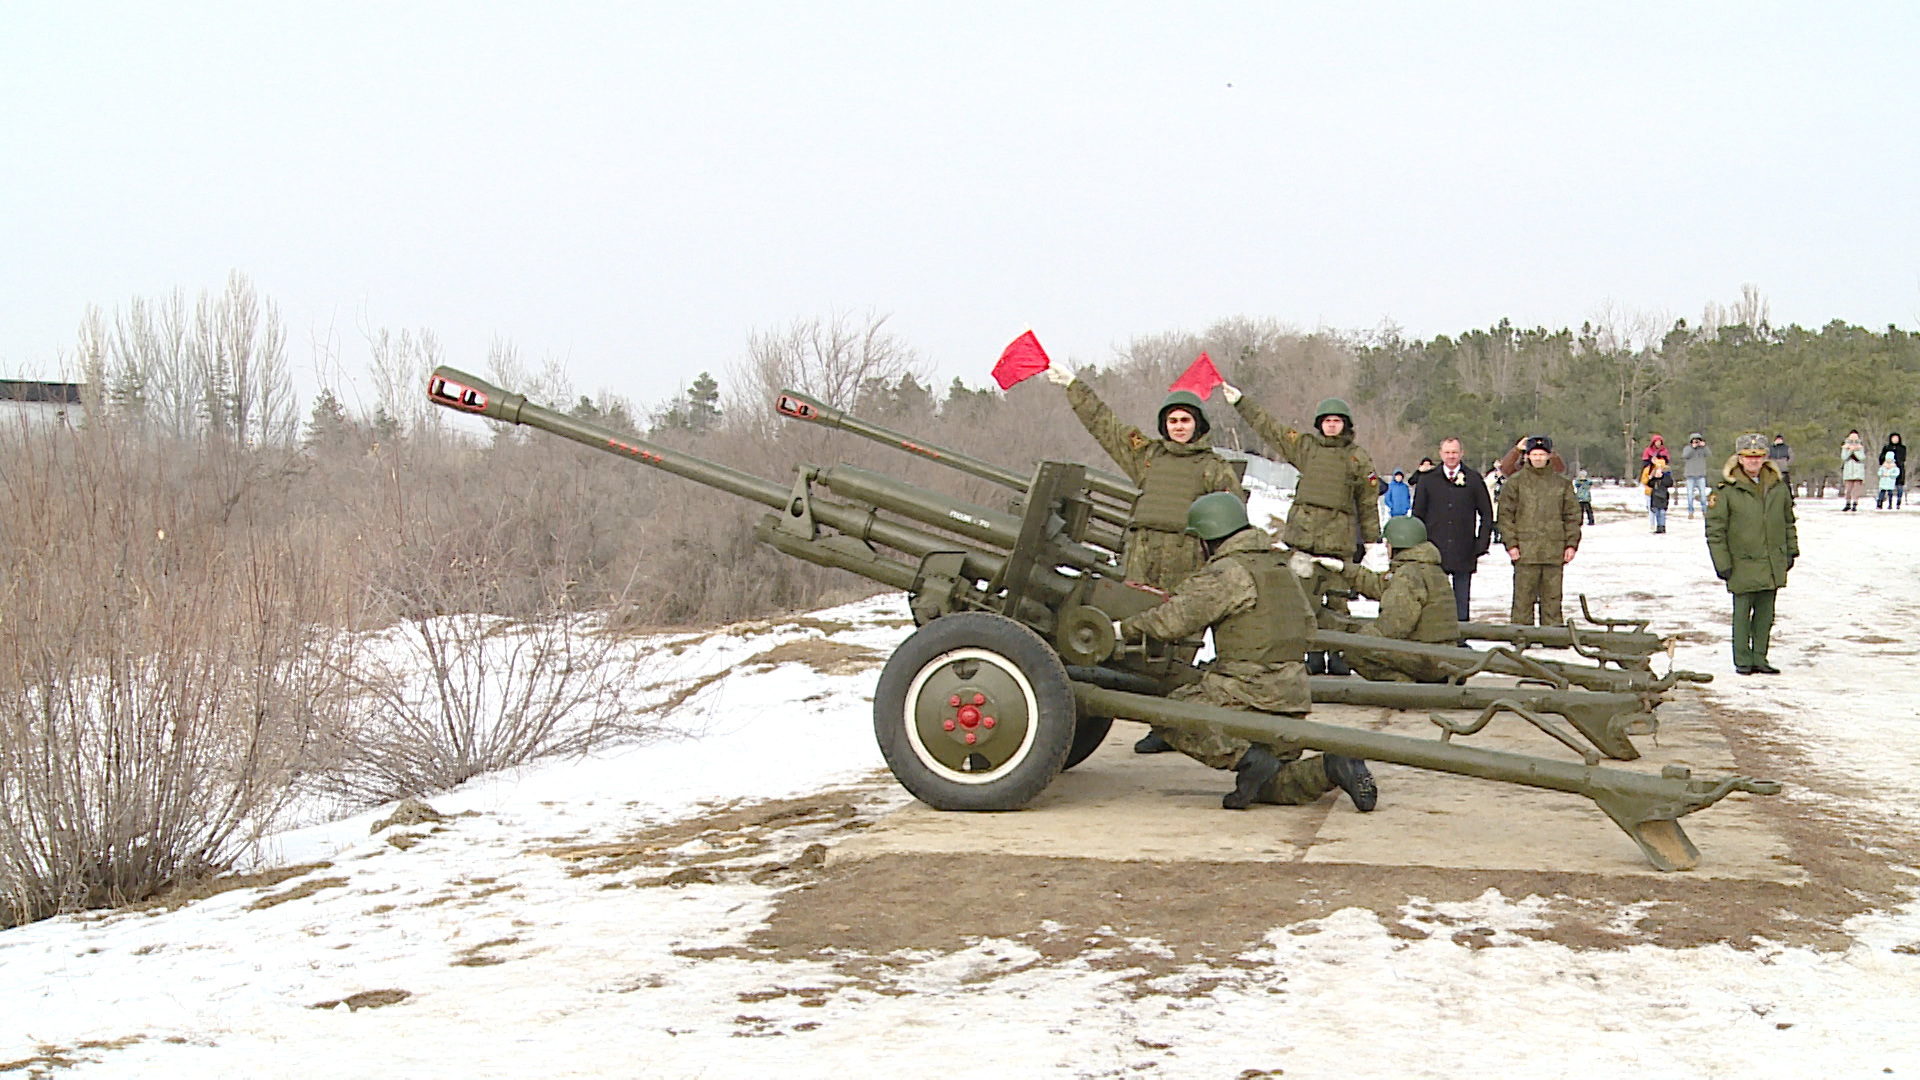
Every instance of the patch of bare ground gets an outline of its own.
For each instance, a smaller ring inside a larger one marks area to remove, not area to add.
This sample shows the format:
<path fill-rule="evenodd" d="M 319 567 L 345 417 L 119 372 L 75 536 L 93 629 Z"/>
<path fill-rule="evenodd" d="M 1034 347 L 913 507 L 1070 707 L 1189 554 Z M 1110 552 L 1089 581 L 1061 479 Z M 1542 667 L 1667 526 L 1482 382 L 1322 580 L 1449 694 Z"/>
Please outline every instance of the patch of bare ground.
<path fill-rule="evenodd" d="M 382 989 L 360 992 L 343 998 L 319 1002 L 310 1005 L 309 1009 L 322 1010 L 332 1009 L 345 1004 L 351 1012 L 356 1012 L 364 1008 L 378 1008 L 399 1003 L 411 997 L 411 992 L 403 989 Z"/>
<path fill-rule="evenodd" d="M 1914 877 L 1901 869 L 1920 861 L 1920 843 L 1889 828 L 1865 827 L 1853 810 L 1782 798 L 1756 801 L 1810 880 L 1802 884 L 1670 875 L 1655 877 L 1323 863 L 1187 863 L 958 854 L 900 854 L 790 869 L 769 920 L 741 947 L 685 950 L 689 956 L 832 960 L 842 978 L 879 992 L 897 992 L 893 973 L 936 953 L 954 953 L 993 939 L 1010 939 L 1039 953 L 1039 963 L 1069 960 L 1117 971 L 1141 993 L 1189 995 L 1257 966 L 1247 960 L 1276 929 L 1316 933 L 1316 919 L 1347 907 L 1371 909 L 1393 937 L 1411 940 L 1441 935 L 1466 950 L 1511 945 L 1532 938 L 1582 950 L 1612 950 L 1642 943 L 1675 948 L 1724 943 L 1743 950 L 1781 943 L 1837 952 L 1852 944 L 1842 925 L 1855 914 L 1904 902 L 1914 891 Z M 1825 777 L 1767 716 L 1712 709 L 1743 774 L 1786 778 L 1801 787 L 1850 798 L 1825 801 L 1837 806 L 1869 794 L 1844 778 Z M 678 882 L 722 880 L 721 872 L 684 862 L 666 849 L 702 836 L 745 835 L 750 822 L 776 825 L 779 815 L 854 815 L 816 801 L 790 800 L 677 823 L 627 854 L 580 849 L 575 857 L 638 858 L 652 865 L 678 864 Z M 1512 900 L 1539 898 L 1538 927 L 1502 932 L 1443 914 L 1435 907 L 1478 898 L 1490 889 Z M 980 976 L 989 978 L 1027 966 L 1010 956 L 986 961 Z"/>
<path fill-rule="evenodd" d="M 324 889 L 342 887 L 348 884 L 349 879 L 345 877 L 330 877 L 306 880 L 285 891 L 264 896 L 249 905 L 248 910 L 253 911 L 264 910 L 283 903 L 308 897 Z"/>
<path fill-rule="evenodd" d="M 293 878 L 332 867 L 331 862 L 317 862 L 243 874 L 229 874 L 181 883 L 154 897 L 103 913 L 98 917 L 107 917 L 118 913 L 177 909 L 187 904 L 239 889 L 269 889 Z"/>
<path fill-rule="evenodd" d="M 699 816 L 640 830 L 618 841 L 535 849 L 573 864 L 571 875 L 623 876 L 607 885 L 667 886 L 741 880 L 762 884 L 782 884 L 822 866 L 830 838 L 867 828 L 885 808 L 878 778 L 873 784 L 856 788 L 834 789 L 794 799 L 728 804 Z"/>
<path fill-rule="evenodd" d="M 12 1061 L 0 1062 L 0 1073 L 23 1072 L 27 1077 L 48 1077 L 57 1069 L 70 1069 L 85 1064 L 96 1064 L 104 1060 L 92 1051 L 122 1049 L 145 1041 L 145 1036 L 135 1035 L 109 1040 L 85 1040 L 68 1047 L 51 1044 L 42 1044 L 36 1047 L 36 1053 L 30 1057 Z"/>
<path fill-rule="evenodd" d="M 783 643 L 752 656 L 743 662 L 743 666 L 770 665 L 794 662 L 803 663 L 822 675 L 846 675 L 880 666 L 886 657 L 877 651 L 863 646 L 832 641 L 824 638 L 805 638 Z"/>
<path fill-rule="evenodd" d="M 451 966 L 477 967 L 498 965 L 506 962 L 506 958 L 487 954 L 488 950 L 507 947 L 519 943 L 521 939 L 517 937 L 506 937 L 483 942 L 463 949 L 457 959 L 451 961 Z"/>

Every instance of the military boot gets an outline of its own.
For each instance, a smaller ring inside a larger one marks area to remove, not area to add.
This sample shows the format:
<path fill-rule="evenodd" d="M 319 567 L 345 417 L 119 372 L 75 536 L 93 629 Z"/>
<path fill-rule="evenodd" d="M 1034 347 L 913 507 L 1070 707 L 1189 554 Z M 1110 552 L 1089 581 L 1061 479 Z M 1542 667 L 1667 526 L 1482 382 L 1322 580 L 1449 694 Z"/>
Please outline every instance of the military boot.
<path fill-rule="evenodd" d="M 1323 767 L 1329 780 L 1348 794 L 1357 811 L 1365 813 L 1373 811 L 1377 804 L 1377 787 L 1365 761 L 1334 754 L 1322 754 Z"/>
<path fill-rule="evenodd" d="M 1223 796 L 1222 807 L 1231 810 L 1244 810 L 1254 803 L 1261 790 L 1277 777 L 1284 764 L 1269 751 L 1262 747 L 1254 746 L 1248 749 L 1234 767 L 1237 777 L 1235 790 Z"/>
<path fill-rule="evenodd" d="M 1312 651 L 1305 654 L 1305 664 L 1309 675 L 1325 675 L 1327 671 L 1328 652 L 1320 651 Z"/>
<path fill-rule="evenodd" d="M 1149 734 L 1135 742 L 1132 750 L 1137 754 L 1157 754 L 1176 750 L 1162 735 L 1158 730 L 1150 730 Z"/>
<path fill-rule="evenodd" d="M 1347 676 L 1352 674 L 1352 670 L 1342 653 L 1337 651 L 1330 651 L 1325 654 L 1325 674 L 1333 676 Z"/>

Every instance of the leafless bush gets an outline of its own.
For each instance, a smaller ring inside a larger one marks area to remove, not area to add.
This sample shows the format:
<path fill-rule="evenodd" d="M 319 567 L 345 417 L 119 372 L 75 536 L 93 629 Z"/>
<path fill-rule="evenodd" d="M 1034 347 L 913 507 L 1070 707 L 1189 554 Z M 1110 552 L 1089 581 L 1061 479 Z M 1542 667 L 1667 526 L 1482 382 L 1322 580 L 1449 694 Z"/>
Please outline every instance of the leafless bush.
<path fill-rule="evenodd" d="M 576 458 L 567 446 L 547 446 L 552 462 L 512 442 L 485 449 L 402 442 L 369 457 L 372 498 L 347 504 L 360 540 L 369 609 L 387 629 L 371 634 L 339 674 L 355 695 L 352 716 L 336 731 L 318 785 L 330 794 L 360 804 L 453 787 L 484 772 L 513 767 L 547 756 L 580 752 L 616 735 L 633 736 L 648 729 L 625 715 L 618 691 L 634 673 L 618 638 L 598 631 L 589 609 L 617 605 L 624 589 L 583 589 L 581 577 L 591 560 L 598 507 L 581 496 Z"/>
<path fill-rule="evenodd" d="M 0 627 L 0 892 L 0 923 L 25 921 L 62 910 L 139 899 L 161 888 L 226 866 L 274 819 L 316 734 L 333 725 L 348 639 L 338 631 L 341 596 L 329 586 L 347 578 L 323 530 L 266 510 L 253 497 L 263 473 L 232 447 L 216 442 L 158 443 L 124 428 L 100 427 L 79 433 L 56 429 L 0 433 Z"/>

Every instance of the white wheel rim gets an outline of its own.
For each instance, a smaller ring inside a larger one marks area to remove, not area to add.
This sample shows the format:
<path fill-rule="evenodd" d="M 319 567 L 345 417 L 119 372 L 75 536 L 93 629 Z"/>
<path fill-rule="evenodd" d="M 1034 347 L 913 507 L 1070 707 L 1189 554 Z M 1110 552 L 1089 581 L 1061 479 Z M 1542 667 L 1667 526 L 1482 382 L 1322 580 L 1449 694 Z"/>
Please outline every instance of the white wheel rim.
<path fill-rule="evenodd" d="M 1020 668 L 1001 654 L 978 648 L 961 648 L 940 654 L 923 665 L 910 683 L 897 720 L 903 726 L 914 754 L 922 765 L 941 779 L 956 783 L 976 786 L 996 782 L 1027 759 L 1035 744 L 1041 720 L 1037 699 L 1031 682 Z M 1026 702 L 1028 721 L 1023 741 L 1013 754 L 997 768 L 988 772 L 964 772 L 952 769 L 937 760 L 922 740 L 914 715 L 920 692 L 934 673 L 945 666 L 968 660 L 984 662 L 1009 675 L 1019 686 Z"/>

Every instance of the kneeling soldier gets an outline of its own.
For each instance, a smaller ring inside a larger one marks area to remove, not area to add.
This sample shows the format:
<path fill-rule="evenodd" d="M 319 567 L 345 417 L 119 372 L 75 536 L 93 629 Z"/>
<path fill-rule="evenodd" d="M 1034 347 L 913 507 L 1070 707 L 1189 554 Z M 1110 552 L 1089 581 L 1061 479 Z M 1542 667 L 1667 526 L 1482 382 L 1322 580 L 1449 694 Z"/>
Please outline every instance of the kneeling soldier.
<path fill-rule="evenodd" d="M 1187 531 L 1201 538 L 1208 562 L 1176 586 L 1168 603 L 1117 623 L 1116 630 L 1124 639 L 1144 635 L 1175 642 L 1212 628 L 1216 655 L 1199 682 L 1175 690 L 1169 697 L 1233 709 L 1304 717 L 1312 703 L 1303 657 L 1315 620 L 1300 584 L 1266 532 L 1250 526 L 1244 504 L 1232 493 L 1218 492 L 1195 499 L 1189 511 Z M 1359 811 L 1372 811 L 1378 799 L 1374 781 L 1364 762 L 1328 753 L 1304 759 L 1298 750 L 1260 745 L 1215 732 L 1168 729 L 1163 735 L 1176 749 L 1211 767 L 1237 771 L 1236 788 L 1222 799 L 1225 809 L 1245 809 L 1256 801 L 1284 804 L 1309 804 L 1337 786 L 1348 793 Z"/>
<path fill-rule="evenodd" d="M 1384 576 L 1357 565 L 1323 557 L 1315 561 L 1340 574 L 1358 593 L 1381 602 L 1376 621 L 1362 626 L 1359 633 L 1400 640 L 1455 646 L 1461 640 L 1454 594 L 1437 548 L 1428 541 L 1424 523 L 1413 517 L 1392 518 L 1383 529 L 1393 555 L 1388 573 Z M 1347 655 L 1349 665 L 1364 678 L 1383 681 L 1444 682 L 1451 672 L 1436 660 L 1416 657 L 1357 655 Z"/>

